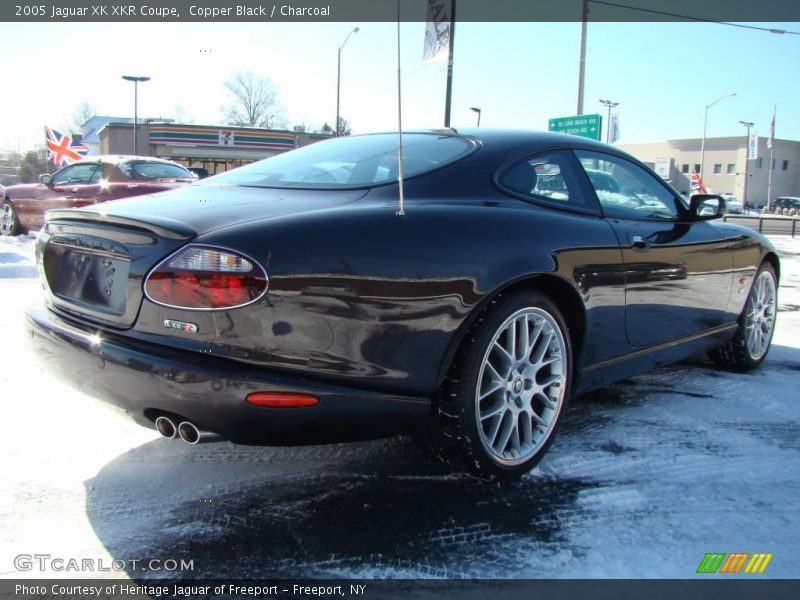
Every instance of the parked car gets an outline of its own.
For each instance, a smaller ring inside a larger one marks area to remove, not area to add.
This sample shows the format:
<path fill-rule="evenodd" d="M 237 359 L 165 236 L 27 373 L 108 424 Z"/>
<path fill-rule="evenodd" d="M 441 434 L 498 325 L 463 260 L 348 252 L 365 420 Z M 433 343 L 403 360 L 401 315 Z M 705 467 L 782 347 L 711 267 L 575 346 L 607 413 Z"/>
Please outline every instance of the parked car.
<path fill-rule="evenodd" d="M 789 211 L 794 210 L 800 211 L 800 197 L 791 197 L 785 196 L 783 197 L 777 197 L 774 204 L 774 208 L 778 209 L 778 208 Z"/>
<path fill-rule="evenodd" d="M 192 173 L 199 179 L 203 179 L 209 177 L 209 173 L 207 169 L 203 167 L 186 167 Z"/>
<path fill-rule="evenodd" d="M 33 347 L 62 379 L 118 407 L 163 435 L 196 444 L 206 430 L 239 444 L 271 445 L 330 442 L 429 430 L 436 451 L 457 466 L 490 478 L 517 476 L 534 467 L 552 443 L 570 397 L 705 350 L 727 368 L 753 369 L 767 356 L 775 324 L 779 261 L 772 243 L 754 231 L 717 220 L 725 203 L 716 195 L 697 195 L 687 202 L 642 163 L 614 147 L 567 135 L 475 129 L 407 133 L 403 135 L 404 206 L 401 211 L 396 133 L 343 137 L 317 143 L 168 192 L 77 209 L 51 211 L 37 243 L 37 258 L 46 291 L 45 304 L 27 311 Z M 629 194 L 631 202 L 605 201 L 592 182 L 610 177 L 622 184 L 614 194 Z"/>
<path fill-rule="evenodd" d="M 57 171 L 51 175 L 41 175 L 39 183 L 7 186 L 2 197 L 2 213 L 0 217 L 0 235 L 12 235 L 38 229 L 44 224 L 44 213 L 48 210 L 62 208 L 75 208 L 115 199 L 167 190 L 196 181 L 196 177 L 183 167 L 171 161 L 149 157 L 127 156 L 94 156 L 76 162 Z"/>
<path fill-rule="evenodd" d="M 734 195 L 730 194 L 720 194 L 726 204 L 726 213 L 731 214 L 742 214 L 744 210 L 743 203 L 737 199 Z"/>

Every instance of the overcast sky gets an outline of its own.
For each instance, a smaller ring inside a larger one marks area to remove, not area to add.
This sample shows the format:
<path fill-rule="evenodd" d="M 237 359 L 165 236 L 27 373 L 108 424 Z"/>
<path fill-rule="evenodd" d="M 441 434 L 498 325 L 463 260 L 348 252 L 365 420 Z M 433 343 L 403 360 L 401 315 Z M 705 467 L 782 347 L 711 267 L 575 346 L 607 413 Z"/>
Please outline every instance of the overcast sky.
<path fill-rule="evenodd" d="M 226 93 L 221 83 L 237 69 L 250 69 L 275 81 L 291 125 L 304 124 L 314 128 L 335 121 L 337 47 L 355 25 L 361 30 L 350 38 L 342 54 L 341 112 L 357 133 L 396 128 L 396 23 L 277 24 L 273 23 L 126 24 L 122 23 L 74 23 L 22 24 L 0 23 L 1 84 L 0 149 L 26 149 L 43 142 L 43 126 L 64 126 L 77 104 L 87 100 L 105 115 L 132 117 L 134 89 L 120 75 L 149 75 L 153 80 L 140 85 L 139 116 L 172 117 L 178 104 L 185 119 L 200 124 L 219 125 Z M 738 95 L 721 101 L 709 111 L 708 136 L 745 135 L 739 120 L 753 120 L 760 135 L 767 136 L 774 102 L 778 105 L 776 134 L 779 138 L 800 139 L 800 35 L 780 35 L 706 23 L 589 23 L 585 113 L 606 112 L 597 99 L 606 98 L 620 102 L 621 142 L 649 141 L 701 136 L 705 105 L 728 92 Z M 576 114 L 580 23 L 459 23 L 456 30 L 452 125 L 475 125 L 474 105 L 483 109 L 481 126 L 546 129 L 549 118 Z M 404 128 L 437 127 L 443 125 L 445 62 L 422 64 L 424 23 L 401 24 Z M 799 23 L 761 24 L 799 31 Z"/>

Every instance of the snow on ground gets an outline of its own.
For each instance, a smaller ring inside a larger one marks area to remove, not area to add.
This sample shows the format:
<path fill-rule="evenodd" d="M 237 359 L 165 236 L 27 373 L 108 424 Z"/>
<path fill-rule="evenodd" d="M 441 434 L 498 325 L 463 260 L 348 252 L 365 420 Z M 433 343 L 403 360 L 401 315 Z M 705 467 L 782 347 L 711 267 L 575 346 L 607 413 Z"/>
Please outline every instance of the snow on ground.
<path fill-rule="evenodd" d="M 63 558 L 122 559 L 194 559 L 195 569 L 182 576 L 519 577 L 692 577 L 705 552 L 770 552 L 774 555 L 764 577 L 799 577 L 800 566 L 800 239 L 773 237 L 783 261 L 778 328 L 768 360 L 761 369 L 748 375 L 722 372 L 700 358 L 639 376 L 574 400 L 559 438 L 540 466 L 520 482 L 492 485 L 447 473 L 404 438 L 358 444 L 278 449 L 239 447 L 223 442 L 192 446 L 162 438 L 119 417 L 115 411 L 64 385 L 44 372 L 29 351 L 22 329 L 24 307 L 37 303 L 41 292 L 32 258 L 33 238 L 0 238 L 0 341 L 3 437 L 0 441 L 0 577 L 15 577 L 14 555 L 44 553 Z M 23 575 L 80 577 L 82 573 L 49 571 Z M 102 577 L 143 575 L 132 569 L 100 573 Z"/>

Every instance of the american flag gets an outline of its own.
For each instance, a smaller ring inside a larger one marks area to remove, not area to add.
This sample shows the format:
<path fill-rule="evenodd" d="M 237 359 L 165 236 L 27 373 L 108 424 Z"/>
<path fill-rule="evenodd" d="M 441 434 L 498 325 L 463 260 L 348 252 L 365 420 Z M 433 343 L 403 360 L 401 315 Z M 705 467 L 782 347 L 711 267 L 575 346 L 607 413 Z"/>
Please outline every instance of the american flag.
<path fill-rule="evenodd" d="M 767 148 L 772 149 L 774 142 L 775 131 L 775 127 L 776 105 L 773 112 L 772 119 L 770 125 L 770 131 L 769 138 L 767 144 Z"/>
<path fill-rule="evenodd" d="M 708 193 L 706 189 L 699 174 L 694 170 L 692 170 L 691 177 L 691 194 L 701 194 Z"/>
<path fill-rule="evenodd" d="M 46 140 L 46 146 L 48 154 L 48 159 L 52 160 L 57 168 L 68 165 L 82 158 L 88 154 L 89 149 L 85 146 L 73 140 L 70 136 L 62 134 L 55 130 L 45 126 Z"/>

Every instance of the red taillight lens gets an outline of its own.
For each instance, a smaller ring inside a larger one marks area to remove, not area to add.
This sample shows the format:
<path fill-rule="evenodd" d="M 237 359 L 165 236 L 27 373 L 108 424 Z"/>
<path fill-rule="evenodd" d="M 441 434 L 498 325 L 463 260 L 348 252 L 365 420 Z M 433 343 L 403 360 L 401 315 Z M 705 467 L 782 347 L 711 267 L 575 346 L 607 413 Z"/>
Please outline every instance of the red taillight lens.
<path fill-rule="evenodd" d="M 188 246 L 163 262 L 148 275 L 145 284 L 145 292 L 148 298 L 157 303 L 174 307 L 193 309 L 209 309 L 232 308 L 250 303 L 265 293 L 268 285 L 268 279 L 263 269 L 252 260 L 231 251 L 199 246 Z"/>

